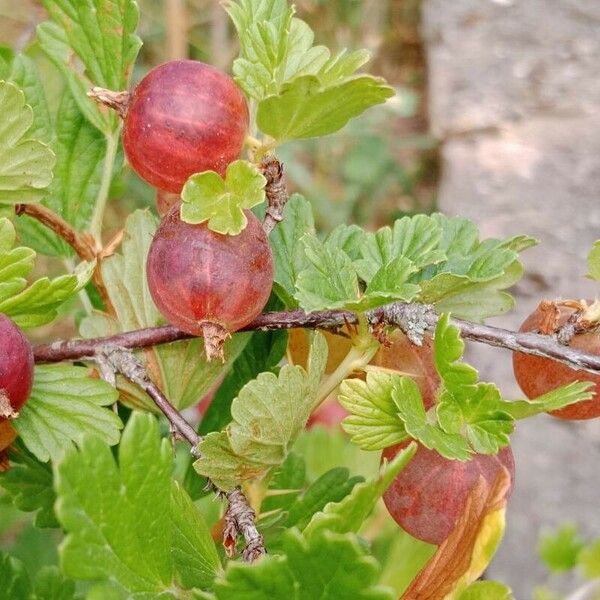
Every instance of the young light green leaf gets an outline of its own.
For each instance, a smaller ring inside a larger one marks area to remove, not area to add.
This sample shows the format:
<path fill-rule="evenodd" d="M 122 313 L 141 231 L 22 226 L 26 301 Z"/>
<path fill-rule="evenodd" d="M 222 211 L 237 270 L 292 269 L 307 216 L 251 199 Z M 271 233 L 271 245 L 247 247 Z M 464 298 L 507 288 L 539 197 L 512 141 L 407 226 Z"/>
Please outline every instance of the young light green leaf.
<path fill-rule="evenodd" d="M 397 407 L 398 413 L 404 423 L 406 431 L 410 437 L 419 441 L 427 448 L 434 449 L 441 455 L 448 459 L 469 460 L 472 454 L 466 439 L 459 433 L 448 433 L 436 424 L 431 424 L 428 420 L 419 388 L 413 380 L 407 377 L 397 377 L 396 384 L 392 390 L 392 397 Z"/>
<path fill-rule="evenodd" d="M 418 269 L 411 260 L 403 256 L 399 256 L 380 268 L 367 285 L 363 298 L 361 298 L 360 305 L 364 310 L 370 309 L 396 301 L 403 301 L 408 302 L 412 300 L 419 294 L 420 288 L 417 284 L 409 283 L 410 278 Z"/>
<path fill-rule="evenodd" d="M 254 600 L 269 600 L 291 598 L 299 600 L 390 600 L 394 597 L 390 589 L 377 585 L 379 566 L 375 560 L 367 554 L 353 534 L 342 535 L 326 531 L 307 540 L 297 529 L 291 529 L 283 536 L 283 556 L 268 556 L 252 564 L 230 562 L 223 578 L 216 580 L 213 594 L 207 597 L 219 600 L 233 600 L 250 597 Z"/>
<path fill-rule="evenodd" d="M 377 477 L 356 485 L 352 491 L 340 501 L 331 503 L 324 507 L 322 511 L 314 514 L 310 522 L 304 531 L 304 535 L 309 538 L 321 532 L 332 531 L 339 533 L 357 532 L 360 528 L 390 484 L 412 458 L 417 448 L 417 444 L 413 443 L 397 454 L 391 462 L 385 462 L 380 469 Z"/>
<path fill-rule="evenodd" d="M 315 514 L 320 512 L 330 503 L 339 502 L 349 494 L 356 485 L 363 481 L 362 477 L 357 476 L 351 477 L 348 469 L 344 467 L 338 467 L 326 472 L 301 494 L 295 502 L 290 506 L 285 524 L 287 528 L 295 526 L 303 530 Z"/>
<path fill-rule="evenodd" d="M 581 567 L 586 578 L 591 579 L 600 578 L 600 538 L 591 544 L 582 549 L 578 557 L 577 562 Z"/>
<path fill-rule="evenodd" d="M 308 263 L 301 240 L 305 234 L 314 235 L 315 231 L 314 219 L 310 203 L 302 195 L 294 194 L 287 203 L 284 209 L 283 220 L 271 233 L 270 238 L 275 264 L 275 274 L 274 279 L 276 287 L 276 291 L 289 308 L 296 308 L 298 304 L 294 297 L 296 289 L 295 284 L 298 274 L 307 267 Z"/>
<path fill-rule="evenodd" d="M 341 404 L 351 414 L 342 421 L 342 427 L 351 437 L 352 442 L 365 450 L 380 450 L 404 441 L 408 437 L 403 423 L 398 415 L 396 406 L 392 398 L 392 390 L 395 384 L 395 377 L 389 374 L 380 372 L 368 372 L 366 382 L 359 379 L 348 379 L 341 383 L 338 399 Z"/>
<path fill-rule="evenodd" d="M 38 511 L 35 518 L 35 525 L 41 528 L 58 526 L 53 507 L 56 497 L 53 488 L 53 478 L 50 466 L 39 461 L 28 451 L 21 441 L 17 440 L 11 447 L 9 454 L 11 462 L 11 468 L 6 472 L 0 474 L 0 486 L 5 490 L 15 506 L 20 510 L 24 512 Z"/>
<path fill-rule="evenodd" d="M 355 261 L 359 258 L 362 248 L 366 242 L 367 234 L 363 229 L 356 225 L 352 225 L 340 224 L 329 233 L 326 238 L 326 243 L 333 246 L 341 249 L 349 256 L 351 260 Z"/>
<path fill-rule="evenodd" d="M 210 434 L 204 438 L 199 447 L 202 456 L 193 464 L 198 473 L 209 478 L 221 489 L 229 490 L 245 480 L 254 478 L 271 468 L 282 464 L 313 409 L 318 382 L 323 374 L 326 361 L 326 344 L 319 333 L 312 344 L 308 373 L 299 366 L 284 365 L 277 376 L 272 373 L 262 373 L 243 387 L 231 407 L 232 421 L 223 432 Z"/>
<path fill-rule="evenodd" d="M 510 589 L 502 583 L 495 581 L 477 581 L 468 586 L 465 590 L 461 592 L 457 599 L 458 600 L 514 600 L 514 597 Z"/>
<path fill-rule="evenodd" d="M 14 420 L 13 424 L 27 448 L 41 461 L 56 460 L 75 442 L 79 444 L 84 434 L 93 433 L 108 444 L 113 445 L 119 441 L 122 424 L 118 416 L 109 408 L 105 408 L 116 402 L 118 395 L 114 388 L 102 380 L 91 378 L 88 368 L 63 365 L 57 366 L 36 366 L 33 387 L 29 400 Z"/>
<path fill-rule="evenodd" d="M 46 189 L 52 181 L 52 170 L 55 160 L 54 152 L 44 143 L 32 138 L 29 132 L 33 124 L 33 112 L 30 106 L 25 103 L 25 97 L 22 91 L 11 83 L 0 81 L 0 111 L 3 116 L 0 131 L 0 205 L 6 203 L 11 204 L 37 202 L 47 194 Z"/>
<path fill-rule="evenodd" d="M 600 240 L 596 241 L 589 254 L 587 259 L 588 267 L 588 272 L 587 277 L 595 280 L 596 281 L 600 281 Z"/>
<path fill-rule="evenodd" d="M 118 120 L 112 115 L 106 118 L 85 94 L 94 85 L 117 91 L 127 89 L 132 65 L 141 46 L 141 41 L 135 33 L 139 17 L 138 7 L 134 0 L 44 0 L 44 5 L 53 21 L 38 25 L 38 37 L 41 47 L 66 77 L 70 89 L 81 110 L 91 122 L 105 133 L 109 133 L 118 127 Z M 80 71 L 70 68 L 74 61 L 73 54 L 85 67 Z"/>
<path fill-rule="evenodd" d="M 538 414 L 550 412 L 582 401 L 589 400 L 594 397 L 594 384 L 590 382 L 573 382 L 550 391 L 543 395 L 531 400 L 502 401 L 500 404 L 501 410 L 511 415 L 514 420 L 527 418 Z"/>
<path fill-rule="evenodd" d="M 54 180 L 49 189 L 49 195 L 42 203 L 61 216 L 78 231 L 88 231 L 92 216 L 95 202 L 101 183 L 106 147 L 105 137 L 85 118 L 70 92 L 66 89 L 61 100 L 56 118 L 56 140 L 53 146 L 57 157 Z M 73 253 L 68 245 L 36 220 L 23 216 L 17 221 L 19 230 L 29 245 L 42 253 L 59 256 L 69 256 Z"/>
<path fill-rule="evenodd" d="M 396 93 L 382 79 L 364 75 L 346 79 L 339 83 L 327 86 L 322 85 L 317 76 L 306 75 L 298 77 L 283 85 L 279 94 L 267 97 L 258 105 L 257 120 L 258 126 L 264 133 L 273 137 L 279 142 L 325 136 L 337 131 L 346 125 L 349 120 L 360 115 L 370 107 L 384 102 Z"/>
<path fill-rule="evenodd" d="M 208 221 L 208 228 L 218 233 L 230 235 L 237 235 L 243 231 L 247 224 L 247 218 L 243 209 L 249 209 L 264 201 L 266 179 L 258 170 L 256 166 L 246 161 L 238 160 L 229 165 L 224 179 L 214 171 L 209 171 L 194 175 L 188 180 L 183 189 L 181 196 L 183 202 L 181 208 L 181 219 L 188 223 L 197 224 Z"/>
<path fill-rule="evenodd" d="M 509 442 L 509 435 L 513 429 L 513 418 L 502 410 L 500 391 L 492 384 L 478 383 L 478 372 L 467 364 L 457 362 L 463 357 L 464 347 L 458 328 L 450 324 L 449 315 L 445 314 L 439 320 L 435 334 L 435 363 L 443 385 L 436 411 L 438 421 L 442 429 L 449 434 L 463 433 L 469 441 L 474 451 L 478 453 L 494 454 Z"/>
<path fill-rule="evenodd" d="M 23 328 L 30 328 L 47 324 L 55 319 L 60 306 L 80 291 L 91 280 L 95 267 L 95 262 L 80 263 L 72 274 L 64 275 L 51 280 L 46 277 L 36 280 L 28 287 L 4 299 L 0 299 L 0 312 L 8 315 L 18 325 Z M 2 278 L 0 273 L 0 283 Z"/>
<path fill-rule="evenodd" d="M 556 572 L 567 571 L 573 569 L 577 564 L 579 554 L 585 545 L 575 525 L 571 523 L 564 523 L 558 530 L 550 532 L 546 531 L 540 537 L 538 544 L 538 553 L 543 562 L 551 571 Z"/>
<path fill-rule="evenodd" d="M 296 282 L 296 292 L 295 297 L 303 309 L 308 312 L 321 309 L 334 309 L 343 307 L 350 303 L 356 303 L 359 299 L 359 287 L 356 272 L 350 259 L 345 252 L 329 243 L 322 243 L 313 235 L 305 235 L 302 239 L 303 248 L 310 265 L 299 273 Z"/>
<path fill-rule="evenodd" d="M 71 450 L 56 468 L 55 477 L 58 500 L 56 507 L 59 520 L 68 534 L 61 547 L 62 566 L 65 573 L 79 579 L 108 579 L 115 583 L 128 597 L 157 598 L 163 593 L 187 587 L 189 583 L 209 582 L 216 572 L 218 563 L 205 525 L 191 503 L 180 490 L 174 491 L 171 475 L 172 453 L 168 440 L 160 439 L 157 421 L 150 415 L 135 413 L 129 420 L 119 447 L 119 461 L 117 465 L 109 447 L 96 437 L 86 436 L 79 451 Z M 182 574 L 193 559 L 196 565 L 194 571 Z"/>

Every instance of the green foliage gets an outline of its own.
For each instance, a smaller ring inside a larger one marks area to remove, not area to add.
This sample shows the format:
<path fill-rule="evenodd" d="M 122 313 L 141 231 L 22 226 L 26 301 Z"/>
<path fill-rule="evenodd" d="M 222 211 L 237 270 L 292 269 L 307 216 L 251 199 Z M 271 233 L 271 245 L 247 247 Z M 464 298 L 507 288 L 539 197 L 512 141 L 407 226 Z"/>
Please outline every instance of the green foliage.
<path fill-rule="evenodd" d="M 31 131 L 34 120 L 32 108 L 25 103 L 25 95 L 20 89 L 11 83 L 0 81 L 0 110 L 3 116 L 0 140 L 0 205 L 4 203 L 13 204 L 35 202 L 44 197 L 52 180 L 52 171 L 55 161 L 55 156 L 48 146 L 43 142 L 31 137 Z"/>
<path fill-rule="evenodd" d="M 585 576 L 590 579 L 595 578 L 600 578 L 600 539 L 598 539 L 581 550 L 581 551 L 578 557 L 578 562 L 582 569 Z"/>
<path fill-rule="evenodd" d="M 439 311 L 452 311 L 455 316 L 478 321 L 505 312 L 512 307 L 512 298 L 502 291 L 516 282 L 522 273 L 517 253 L 535 244 L 533 240 L 524 236 L 502 241 L 490 239 L 480 243 L 475 225 L 465 219 L 420 215 L 400 219 L 391 227 L 384 227 L 375 233 L 366 233 L 354 227 L 347 237 L 338 233 L 321 242 L 312 234 L 305 234 L 301 241 L 308 262 L 296 263 L 296 270 L 279 268 L 287 274 L 287 290 L 290 291 L 289 273 L 296 273 L 294 297 L 306 311 L 341 308 L 363 311 L 395 301 L 416 301 L 434 304 Z"/>
<path fill-rule="evenodd" d="M 181 195 L 182 200 L 181 215 L 182 220 L 188 223 L 197 224 L 208 221 L 208 228 L 218 233 L 230 235 L 237 235 L 243 231 L 247 224 L 247 218 L 243 209 L 249 209 L 263 202 L 265 198 L 264 187 L 267 181 L 254 165 L 246 161 L 239 160 L 233 162 L 229 165 L 224 179 L 214 171 L 209 171 L 192 176 L 185 185 Z"/>
<path fill-rule="evenodd" d="M 102 380 L 90 377 L 90 369 L 66 365 L 37 366 L 35 370 L 33 388 L 29 399 L 13 423 L 23 442 L 31 453 L 40 461 L 57 460 L 75 442 L 80 444 L 83 434 L 92 433 L 108 444 L 113 445 L 119 442 L 122 423 L 118 416 L 108 407 L 117 401 L 118 394 L 114 388 Z"/>
<path fill-rule="evenodd" d="M 575 525 L 569 523 L 561 526 L 557 531 L 551 532 L 547 532 L 541 536 L 538 545 L 538 552 L 540 557 L 546 566 L 552 571 L 558 572 L 570 570 L 576 566 L 580 552 L 584 546 L 584 542 L 580 537 Z"/>
<path fill-rule="evenodd" d="M 52 280 L 46 277 L 40 278 L 28 286 L 26 279 L 31 273 L 34 267 L 35 253 L 32 249 L 25 247 L 15 247 L 16 235 L 14 227 L 8 219 L 0 219 L 0 313 L 6 314 L 19 326 L 25 328 L 40 326 L 50 322 L 56 317 L 58 308 L 85 286 L 90 279 L 95 265 L 91 263 L 83 263 L 70 275 L 64 275 Z"/>
<path fill-rule="evenodd" d="M 44 0 L 44 5 L 52 20 L 39 25 L 37 31 L 39 43 L 44 51 L 62 73 L 74 98 L 85 117 L 103 133 L 108 134 L 119 126 L 116 115 L 101 112 L 87 96 L 88 90 L 95 85 L 114 90 L 122 90 L 127 88 L 132 65 L 142 43 L 135 33 L 139 17 L 137 3 L 133 0 Z M 71 68 L 75 57 L 85 68 L 81 71 Z"/>
<path fill-rule="evenodd" d="M 10 450 L 11 469 L 4 473 L 0 473 L 0 486 L 6 491 L 14 506 L 25 512 L 37 511 L 35 522 L 36 527 L 58 527 L 53 507 L 56 497 L 53 488 L 52 470 L 50 466 L 39 461 L 29 452 L 21 441 L 17 441 Z"/>
<path fill-rule="evenodd" d="M 258 102 L 257 123 L 262 132 L 274 138 L 279 142 L 327 135 L 339 130 L 350 120 L 374 105 L 384 102 L 396 93 L 382 79 L 366 75 L 355 75 L 356 71 L 368 61 L 370 55 L 364 51 L 348 53 L 345 50 L 333 56 L 325 46 L 313 46 L 314 34 L 305 22 L 293 16 L 294 11 L 285 0 L 227 0 L 225 6 L 237 30 L 240 41 L 240 55 L 234 63 L 234 75 L 237 82 L 251 98 Z"/>
<path fill-rule="evenodd" d="M 285 534 L 282 545 L 282 556 L 268 556 L 253 565 L 230 563 L 223 577 L 216 580 L 214 594 L 206 597 L 221 600 L 230 600 L 245 597 L 261 600 L 270 600 L 292 598 L 300 600 L 390 600 L 394 597 L 390 589 L 376 585 L 379 568 L 376 561 L 368 555 L 353 534 L 341 534 L 325 531 L 306 539 L 297 529 L 291 529 Z"/>
<path fill-rule="evenodd" d="M 515 600 L 510 589 L 502 583 L 494 581 L 478 581 L 472 584 L 459 595 L 457 600 Z"/>
<path fill-rule="evenodd" d="M 282 221 L 270 236 L 275 263 L 275 274 L 274 279 L 276 291 L 288 308 L 294 308 L 299 305 L 294 297 L 296 291 L 295 283 L 299 273 L 309 264 L 301 240 L 305 234 L 315 234 L 315 228 L 312 207 L 306 199 L 298 194 L 293 194 L 289 199 L 284 209 Z"/>
<path fill-rule="evenodd" d="M 596 241 L 593 247 L 588 256 L 587 263 L 588 261 L 588 277 L 597 281 L 600 281 L 600 240 Z"/>
<path fill-rule="evenodd" d="M 119 449 L 119 462 L 118 466 L 109 447 L 96 437 L 86 436 L 79 451 L 72 449 L 56 467 L 55 474 L 58 499 L 56 506 L 59 521 L 68 534 L 61 547 L 62 567 L 65 573 L 79 579 L 108 580 L 121 597 L 155 598 L 164 593 L 166 598 L 180 590 L 208 587 L 219 569 L 219 560 L 208 529 L 189 498 L 171 479 L 172 455 L 168 439 L 160 440 L 157 422 L 152 415 L 133 414 L 125 430 Z"/>
<path fill-rule="evenodd" d="M 390 463 L 384 463 L 377 477 L 355 486 L 350 493 L 338 502 L 328 504 L 321 512 L 315 513 L 304 532 L 307 537 L 311 537 L 327 531 L 333 531 L 340 533 L 357 532 L 374 508 L 377 502 L 394 479 L 402 470 L 413 456 L 416 450 L 416 445 L 414 443 L 398 454 Z"/>
<path fill-rule="evenodd" d="M 278 466 L 283 463 L 293 443 L 304 426 L 314 406 L 318 383 L 323 375 L 327 353 L 327 346 L 322 334 L 316 334 L 313 340 L 308 372 L 298 366 L 285 365 L 277 376 L 272 373 L 263 373 L 243 387 L 231 407 L 232 421 L 225 430 L 208 434 L 200 444 L 201 457 L 194 465 L 199 474 L 209 478 L 221 489 L 230 490 L 242 481 L 256 477 L 270 468 Z"/>

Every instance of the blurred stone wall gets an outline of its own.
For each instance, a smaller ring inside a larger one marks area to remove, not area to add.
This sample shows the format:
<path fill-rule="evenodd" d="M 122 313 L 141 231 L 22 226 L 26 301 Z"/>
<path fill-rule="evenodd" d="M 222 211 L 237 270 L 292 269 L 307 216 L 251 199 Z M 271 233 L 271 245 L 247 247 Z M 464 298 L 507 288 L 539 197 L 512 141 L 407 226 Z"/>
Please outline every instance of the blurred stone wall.
<path fill-rule="evenodd" d="M 428 52 L 430 129 L 442 142 L 443 173 L 438 208 L 447 214 L 468 216 L 478 224 L 484 236 L 504 237 L 525 232 L 539 239 L 541 245 L 525 254 L 526 278 L 516 287 L 517 309 L 494 323 L 515 329 L 541 298 L 566 297 L 593 297 L 600 294 L 598 286 L 584 279 L 587 253 L 600 234 L 600 0 L 423 0 L 423 31 Z M 544 581 L 546 573 L 535 555 L 539 530 L 572 519 L 591 536 L 600 536 L 600 421 L 567 423 L 544 415 L 518 425 L 513 444 L 517 466 L 517 485 L 509 508 L 507 535 L 489 574 L 511 585 L 518 600 L 530 598 L 533 586 Z M 480 368 L 482 377 L 498 382 L 508 397 L 520 394 L 514 381 L 508 352 L 472 345 L 469 359 Z"/>

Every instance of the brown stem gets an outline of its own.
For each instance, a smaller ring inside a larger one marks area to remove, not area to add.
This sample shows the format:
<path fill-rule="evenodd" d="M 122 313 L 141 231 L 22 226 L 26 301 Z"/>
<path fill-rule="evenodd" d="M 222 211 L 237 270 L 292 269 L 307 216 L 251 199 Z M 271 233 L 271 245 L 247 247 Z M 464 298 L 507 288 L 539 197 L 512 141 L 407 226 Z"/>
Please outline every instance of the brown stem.
<path fill-rule="evenodd" d="M 35 219 L 54 232 L 68 244 L 83 261 L 93 261 L 95 258 L 95 253 L 93 248 L 85 238 L 72 228 L 72 226 L 61 217 L 46 207 L 40 204 L 17 204 L 15 207 L 15 214 L 19 216 L 25 214 Z"/>
<path fill-rule="evenodd" d="M 127 91 L 119 91 L 117 92 L 99 87 L 93 87 L 86 95 L 98 103 L 116 111 L 123 120 L 126 116 L 130 99 L 130 93 Z"/>
<path fill-rule="evenodd" d="M 267 155 L 261 163 L 260 168 L 267 181 L 265 189 L 268 204 L 265 217 L 263 224 L 263 228 L 268 236 L 279 222 L 283 221 L 283 211 L 289 198 L 284 177 L 283 166 L 276 157 L 272 155 Z"/>
<path fill-rule="evenodd" d="M 128 350 L 112 346 L 98 349 L 95 355 L 96 360 L 100 361 L 104 366 L 109 365 L 114 371 L 120 373 L 133 383 L 139 386 L 148 394 L 170 423 L 173 432 L 177 433 L 192 446 L 192 455 L 196 457 L 200 456 L 198 447 L 202 439 L 195 430 L 169 401 L 160 389 L 151 380 L 146 370 L 140 361 Z M 255 512 L 249 505 L 247 499 L 239 487 L 228 493 L 220 492 L 210 481 L 210 486 L 226 497 L 228 501 L 228 507 L 225 517 L 225 529 L 223 533 L 223 543 L 229 555 L 233 556 L 235 552 L 236 542 L 239 535 L 244 537 L 246 544 L 242 555 L 245 561 L 252 562 L 266 553 L 263 536 L 258 532 L 255 523 Z"/>
<path fill-rule="evenodd" d="M 80 259 L 88 262 L 98 260 L 92 279 L 101 297 L 107 312 L 114 315 L 115 311 L 102 277 L 100 254 L 97 254 L 91 237 L 77 232 L 68 222 L 48 208 L 40 204 L 16 204 L 14 213 L 18 216 L 25 214 L 35 219 L 51 230 L 68 244 L 73 249 Z"/>
<path fill-rule="evenodd" d="M 530 333 L 515 332 L 495 327 L 478 324 L 458 319 L 451 319 L 452 323 L 460 329 L 462 338 L 527 354 L 548 358 L 591 373 L 600 373 L 600 356 L 584 353 L 559 343 L 554 337 Z M 112 336 L 92 339 L 59 341 L 46 345 L 34 346 L 34 356 L 37 363 L 50 363 L 76 360 L 92 356 L 103 346 L 116 345 L 129 349 L 144 348 L 194 337 L 171 326 L 164 326 L 138 330 Z M 299 310 L 285 312 L 264 313 L 243 329 L 243 331 L 262 330 L 276 330 L 298 328 L 334 330 L 358 323 L 357 314 L 347 311 L 324 311 L 309 313 Z M 430 306 L 418 304 L 394 303 L 370 312 L 368 316 L 372 324 L 385 324 L 401 328 L 418 344 L 420 332 L 434 329 L 438 317 Z"/>

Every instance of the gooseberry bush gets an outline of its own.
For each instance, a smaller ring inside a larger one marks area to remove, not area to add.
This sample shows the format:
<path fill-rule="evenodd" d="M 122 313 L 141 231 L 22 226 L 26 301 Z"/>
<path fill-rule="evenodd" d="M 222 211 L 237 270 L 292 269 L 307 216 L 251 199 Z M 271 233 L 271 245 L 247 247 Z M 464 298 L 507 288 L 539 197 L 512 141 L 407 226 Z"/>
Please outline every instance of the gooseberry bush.
<path fill-rule="evenodd" d="M 479 580 L 500 542 L 520 457 L 513 457 L 509 439 L 518 420 L 546 413 L 572 419 L 598 417 L 598 302 L 546 300 L 517 334 L 484 325 L 485 319 L 510 311 L 514 302 L 507 290 L 523 276 L 519 254 L 537 242 L 524 235 L 502 240 L 481 238 L 474 222 L 439 214 L 404 217 L 374 232 L 347 223 L 327 232 L 316 232 L 311 204 L 298 194 L 289 197 L 277 148 L 289 142 L 333 135 L 354 118 L 396 94 L 384 80 L 362 72 L 369 53 L 316 46 L 312 30 L 285 0 L 227 0 L 223 3 L 240 40 L 231 76 L 198 61 L 174 61 L 155 67 L 134 86 L 131 74 L 141 43 L 136 31 L 139 15 L 135 0 L 43 0 L 49 20 L 38 26 L 34 50 L 1 55 L 0 208 L 0 498 L 6 514 L 30 514 L 30 529 L 51 542 L 47 564 L 31 566 L 21 555 L 0 552 L 0 598 L 21 599 L 362 599 L 496 599 L 512 597 L 504 583 Z M 527 399 L 507 399 L 463 360 L 465 338 L 514 351 L 515 375 Z M 156 207 L 131 212 L 116 235 L 108 237 L 105 215 L 112 185 L 126 164 L 155 189 Z M 39 68 L 39 48 L 54 66 L 62 85 L 45 87 Z M 594 247 L 589 256 L 590 277 L 600 282 L 600 248 Z M 48 325 L 71 327 L 78 327 L 71 339 L 57 340 Z M 48 264 L 59 265 L 63 275 L 34 279 Z"/>

